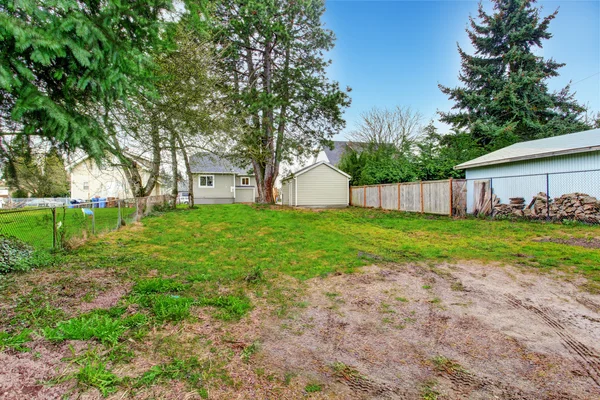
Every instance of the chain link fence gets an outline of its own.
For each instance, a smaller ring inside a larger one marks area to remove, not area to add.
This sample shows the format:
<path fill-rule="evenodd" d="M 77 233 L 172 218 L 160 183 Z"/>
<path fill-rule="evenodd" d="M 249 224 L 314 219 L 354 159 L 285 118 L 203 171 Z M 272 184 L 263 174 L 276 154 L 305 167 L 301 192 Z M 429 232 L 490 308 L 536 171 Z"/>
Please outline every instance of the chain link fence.
<path fill-rule="evenodd" d="M 174 207 L 174 199 L 169 195 L 162 195 L 140 198 L 107 200 L 47 207 L 39 206 L 27 206 L 9 209 L 5 208 L 0 210 L 0 235 L 16 238 L 28 244 L 37 250 L 50 250 L 74 247 L 92 236 L 116 230 L 125 225 L 138 221 L 157 208 L 169 208 Z"/>
<path fill-rule="evenodd" d="M 467 213 L 477 215 L 486 215 L 496 217 L 523 218 L 553 220 L 576 220 L 589 223 L 600 223 L 600 170 L 586 170 L 583 171 L 488 177 L 467 180 Z"/>

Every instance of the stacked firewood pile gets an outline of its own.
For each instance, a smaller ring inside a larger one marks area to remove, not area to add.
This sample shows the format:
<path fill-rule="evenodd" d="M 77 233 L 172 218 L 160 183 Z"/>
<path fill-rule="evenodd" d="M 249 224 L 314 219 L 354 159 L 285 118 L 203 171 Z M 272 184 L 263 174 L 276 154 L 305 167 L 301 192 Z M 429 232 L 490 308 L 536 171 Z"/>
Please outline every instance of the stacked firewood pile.
<path fill-rule="evenodd" d="M 516 216 L 520 217 L 524 216 L 525 199 L 521 197 L 517 198 L 510 198 L 510 204 L 501 204 L 494 194 L 495 199 L 494 210 L 494 214 L 497 216 L 506 216 L 504 217 L 512 216 Z"/>
<path fill-rule="evenodd" d="M 552 199 L 548 199 L 546 193 L 541 192 L 534 196 L 530 203 L 526 206 L 524 198 L 510 198 L 510 204 L 502 204 L 494 198 L 494 215 L 508 217 L 512 216 L 544 219 L 548 217 L 552 219 L 573 219 L 591 222 L 600 222 L 600 203 L 595 197 L 582 193 L 575 193 L 565 194 L 559 197 Z"/>

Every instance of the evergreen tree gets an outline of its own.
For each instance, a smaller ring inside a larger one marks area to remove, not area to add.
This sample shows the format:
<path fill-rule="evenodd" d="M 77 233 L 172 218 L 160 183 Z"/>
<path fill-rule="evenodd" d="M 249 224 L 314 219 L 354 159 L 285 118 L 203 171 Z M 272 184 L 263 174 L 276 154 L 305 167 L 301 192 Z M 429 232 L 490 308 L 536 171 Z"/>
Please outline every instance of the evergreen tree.
<path fill-rule="evenodd" d="M 552 38 L 549 28 L 550 22 L 556 17 L 558 10 L 545 17 L 540 16 L 540 10 L 534 6 L 535 0 L 493 0 L 495 12 L 491 15 L 485 12 L 480 2 L 477 21 L 472 17 L 467 32 L 475 50 L 475 55 L 466 54 L 460 46 L 457 47 L 463 63 L 459 77 L 464 86 L 453 88 L 439 85 L 440 89 L 455 102 L 452 112 L 440 112 L 441 120 L 460 130 L 467 130 L 478 144 L 492 150 L 520 141 L 529 140 L 589 129 L 580 119 L 586 109 L 576 102 L 569 86 L 557 92 L 550 92 L 547 86 L 548 79 L 559 75 L 558 71 L 564 64 L 534 54 L 533 49 L 542 47 L 543 41 Z"/>
<path fill-rule="evenodd" d="M 62 157 L 54 146 L 44 157 L 43 169 L 43 173 L 39 191 L 40 197 L 65 197 L 69 195 L 69 182 L 63 158 Z"/>
<path fill-rule="evenodd" d="M 321 18 L 325 10 L 324 0 L 222 0 L 214 3 L 215 38 L 223 60 L 222 67 L 227 76 L 231 98 L 239 124 L 232 136 L 235 144 L 232 149 L 240 165 L 251 165 L 256 175 L 259 202 L 274 202 L 272 190 L 278 176 L 281 161 L 313 153 L 314 149 L 330 142 L 331 137 L 345 125 L 341 110 L 350 104 L 348 97 L 339 87 L 338 82 L 331 82 L 326 75 L 326 68 L 330 62 L 324 58 L 324 53 L 333 47 L 334 33 L 324 28 Z"/>
<path fill-rule="evenodd" d="M 170 0 L 132 0 L 128 1 L 66 0 L 45 1 L 37 0 L 0 0 L 0 137 L 18 134 L 40 136 L 66 148 L 78 147 L 99 158 L 104 152 L 105 137 L 99 121 L 117 101 L 125 101 L 132 95 L 152 88 L 151 50 L 160 44 L 161 13 L 170 6 Z M 0 154 L 6 150 L 0 145 Z"/>

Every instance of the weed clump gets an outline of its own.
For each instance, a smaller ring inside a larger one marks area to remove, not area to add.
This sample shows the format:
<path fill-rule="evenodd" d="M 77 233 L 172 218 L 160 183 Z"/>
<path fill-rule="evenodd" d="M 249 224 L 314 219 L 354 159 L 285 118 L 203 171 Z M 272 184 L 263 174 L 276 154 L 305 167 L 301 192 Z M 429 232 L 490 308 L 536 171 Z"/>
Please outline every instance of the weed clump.
<path fill-rule="evenodd" d="M 97 388 L 104 397 L 116 391 L 120 380 L 114 373 L 107 369 L 106 364 L 101 361 L 95 360 L 89 362 L 82 366 L 75 376 L 80 384 L 85 386 Z"/>
<path fill-rule="evenodd" d="M 244 296 L 238 296 L 228 295 L 230 296 L 206 297 L 202 298 L 196 303 L 201 306 L 209 306 L 217 308 L 218 310 L 215 314 L 216 318 L 227 321 L 232 320 L 238 320 L 246 314 L 252 307 L 249 299 Z"/>
<path fill-rule="evenodd" d="M 154 297 L 151 301 L 152 305 L 152 310 L 156 318 L 160 322 L 164 322 L 168 321 L 173 322 L 178 322 L 190 317 L 190 308 L 194 302 L 193 299 L 187 297 L 167 296 L 163 295 Z"/>
<path fill-rule="evenodd" d="M 138 282 L 133 289 L 133 292 L 139 294 L 156 294 L 169 293 L 180 292 L 184 290 L 186 286 L 183 284 L 172 279 L 158 278 L 154 278 L 152 279 L 142 280 Z"/>
<path fill-rule="evenodd" d="M 129 328 L 123 320 L 113 318 L 107 315 L 102 315 L 94 313 L 85 315 L 62 322 L 58 323 L 55 328 L 45 328 L 43 331 L 45 337 L 52 341 L 75 340 L 86 340 L 95 339 L 104 344 L 115 345 L 123 333 Z"/>
<path fill-rule="evenodd" d="M 0 332 L 0 352 L 7 348 L 22 352 L 31 350 L 23 345 L 31 340 L 30 334 L 33 332 L 29 329 L 25 329 L 17 334 L 10 334 L 6 332 Z"/>

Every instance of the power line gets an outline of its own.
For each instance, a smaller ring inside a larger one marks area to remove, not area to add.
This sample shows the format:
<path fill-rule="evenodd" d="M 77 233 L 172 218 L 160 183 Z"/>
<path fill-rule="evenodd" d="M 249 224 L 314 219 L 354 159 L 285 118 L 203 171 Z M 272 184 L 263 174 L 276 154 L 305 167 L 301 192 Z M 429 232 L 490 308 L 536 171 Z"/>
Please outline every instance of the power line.
<path fill-rule="evenodd" d="M 576 82 L 571 84 L 572 85 L 574 85 L 586 80 L 593 77 L 597 75 L 600 75 L 600 71 L 598 72 L 597 72 L 591 75 Z"/>

